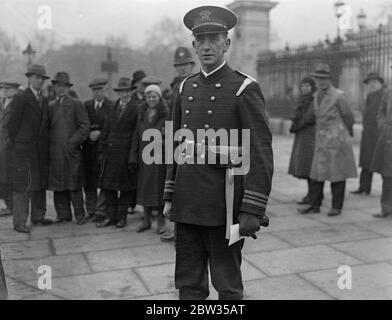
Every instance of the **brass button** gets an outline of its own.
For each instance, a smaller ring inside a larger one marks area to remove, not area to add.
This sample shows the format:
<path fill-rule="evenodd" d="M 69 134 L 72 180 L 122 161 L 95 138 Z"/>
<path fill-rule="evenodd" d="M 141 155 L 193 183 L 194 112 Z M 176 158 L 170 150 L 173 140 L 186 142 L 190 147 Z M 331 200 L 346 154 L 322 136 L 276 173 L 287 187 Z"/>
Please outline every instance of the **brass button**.
<path fill-rule="evenodd" d="M 222 84 L 221 86 L 221 83 L 216 83 L 215 86 L 217 88 L 221 88 Z"/>
<path fill-rule="evenodd" d="M 193 88 L 196 88 L 194 89 L 198 88 L 198 84 L 196 83 L 194 83 L 193 86 Z"/>
<path fill-rule="evenodd" d="M 191 96 L 189 97 L 188 98 L 189 101 L 193 101 L 195 99 Z"/>
<path fill-rule="evenodd" d="M 186 128 L 188 127 L 187 124 L 184 124 L 183 127 Z"/>
<path fill-rule="evenodd" d="M 211 127 L 207 124 L 205 124 L 204 127 L 205 129 L 209 129 Z"/>
<path fill-rule="evenodd" d="M 212 110 L 208 110 L 207 114 L 208 112 L 208 115 L 212 115 L 213 113 L 213 111 Z"/>
<path fill-rule="evenodd" d="M 215 101 L 216 99 L 215 95 L 214 97 L 213 95 L 210 99 L 211 101 Z"/>
<path fill-rule="evenodd" d="M 191 114 L 190 113 L 190 110 L 186 110 L 185 113 L 187 115 Z"/>

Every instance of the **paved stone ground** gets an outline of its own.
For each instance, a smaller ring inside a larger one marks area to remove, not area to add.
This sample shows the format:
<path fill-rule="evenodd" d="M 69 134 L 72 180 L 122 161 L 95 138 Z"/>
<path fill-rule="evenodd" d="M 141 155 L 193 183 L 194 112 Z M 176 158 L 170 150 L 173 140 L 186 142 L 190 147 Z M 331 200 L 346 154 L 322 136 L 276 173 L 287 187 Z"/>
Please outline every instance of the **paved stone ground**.
<path fill-rule="evenodd" d="M 375 178 L 373 195 L 361 197 L 348 194 L 343 215 L 332 218 L 325 216 L 330 202 L 329 187 L 321 214 L 302 216 L 296 212 L 296 201 L 302 197 L 305 191 L 305 183 L 286 175 L 292 143 L 292 139 L 285 137 L 274 137 L 275 171 L 273 190 L 268 210 L 271 217 L 271 226 L 260 233 L 258 240 L 247 240 L 244 250 L 243 273 L 246 299 L 392 299 L 392 218 L 380 221 L 372 217 L 372 213 L 378 212 L 381 183 L 379 176 Z M 12 230 L 11 218 L 0 218 L 0 248 L 2 252 L 9 291 L 11 299 L 178 299 L 173 283 L 175 251 L 172 244 L 161 243 L 159 238 L 152 230 L 138 235 L 135 230 L 140 220 L 138 215 L 130 216 L 128 228 L 120 230 L 114 228 L 98 229 L 91 223 L 81 226 L 72 223 L 34 229 L 31 235 L 18 234 Z M 40 265 L 52 266 L 53 276 L 52 289 L 44 292 L 37 289 L 37 270 Z M 337 283 L 339 276 L 337 272 L 340 265 L 352 266 L 352 290 L 339 290 Z M 354 190 L 357 186 L 357 179 L 348 181 L 347 190 Z M 217 293 L 212 288 L 210 299 L 217 299 Z M 48 215 L 54 215 L 51 205 Z"/>

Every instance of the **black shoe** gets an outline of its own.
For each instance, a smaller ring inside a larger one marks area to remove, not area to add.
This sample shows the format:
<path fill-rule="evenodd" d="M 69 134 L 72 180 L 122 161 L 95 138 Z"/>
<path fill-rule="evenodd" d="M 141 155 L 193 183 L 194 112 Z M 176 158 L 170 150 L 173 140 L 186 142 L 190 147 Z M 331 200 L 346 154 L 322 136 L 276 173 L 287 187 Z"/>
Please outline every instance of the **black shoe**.
<path fill-rule="evenodd" d="M 91 221 L 94 222 L 100 222 L 104 220 L 105 218 L 105 216 L 101 215 L 95 214 L 92 219 Z"/>
<path fill-rule="evenodd" d="M 364 194 L 366 195 L 370 195 L 370 192 L 363 190 L 359 188 L 358 190 L 352 191 L 349 193 L 356 195 L 360 195 Z"/>
<path fill-rule="evenodd" d="M 320 209 L 319 207 L 309 206 L 308 208 L 302 209 L 298 209 L 298 212 L 301 214 L 313 214 L 320 213 Z"/>
<path fill-rule="evenodd" d="M 86 220 L 90 220 L 94 221 L 95 217 L 95 215 L 93 214 L 89 214 L 86 216 Z"/>
<path fill-rule="evenodd" d="M 96 225 L 98 228 L 102 228 L 110 226 L 115 225 L 115 222 L 113 220 L 109 219 L 105 219 L 102 221 L 97 223 Z"/>
<path fill-rule="evenodd" d="M 124 219 L 120 220 L 116 223 L 116 228 L 124 228 L 127 224 L 126 220 Z"/>
<path fill-rule="evenodd" d="M 309 205 L 311 204 L 308 196 L 305 196 L 302 200 L 297 202 L 298 205 Z"/>
<path fill-rule="evenodd" d="M 45 226 L 52 225 L 53 223 L 53 221 L 51 220 L 45 219 L 43 219 L 41 220 L 33 222 L 32 220 L 32 224 L 35 226 Z"/>
<path fill-rule="evenodd" d="M 72 220 L 72 218 L 57 218 L 59 219 L 55 220 L 55 224 L 56 223 L 71 222 Z"/>
<path fill-rule="evenodd" d="M 341 214 L 341 210 L 339 209 L 331 209 L 328 213 L 327 215 L 330 216 L 337 216 Z"/>
<path fill-rule="evenodd" d="M 374 214 L 373 213 L 373 217 L 378 218 L 386 218 L 390 215 L 388 213 L 380 212 L 382 213 Z"/>
<path fill-rule="evenodd" d="M 22 226 L 18 227 L 14 227 L 14 230 L 21 233 L 30 233 L 30 228 L 29 228 L 25 226 Z"/>
<path fill-rule="evenodd" d="M 82 218 L 77 218 L 76 221 L 77 225 L 81 225 L 85 224 L 87 220 L 86 221 L 86 217 L 80 217 Z"/>

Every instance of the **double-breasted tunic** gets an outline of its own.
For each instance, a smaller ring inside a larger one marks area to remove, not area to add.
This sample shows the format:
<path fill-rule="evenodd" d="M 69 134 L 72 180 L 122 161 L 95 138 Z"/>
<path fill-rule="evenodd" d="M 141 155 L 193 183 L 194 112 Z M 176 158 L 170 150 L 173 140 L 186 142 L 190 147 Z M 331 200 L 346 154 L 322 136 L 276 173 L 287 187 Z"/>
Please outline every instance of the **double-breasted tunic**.
<path fill-rule="evenodd" d="M 49 138 L 48 134 L 49 122 L 48 105 L 46 99 L 41 96 L 40 101 L 35 95 L 32 90 L 29 88 L 24 91 L 15 95 L 10 106 L 10 112 L 7 124 L 8 137 L 11 145 L 10 149 L 13 163 L 13 188 L 14 192 L 22 192 L 39 191 L 47 189 L 48 185 L 48 156 Z"/>
<path fill-rule="evenodd" d="M 382 98 L 385 93 L 385 89 L 381 89 L 377 91 L 372 93 L 367 96 L 366 103 L 363 114 L 363 129 L 361 141 L 360 152 L 359 166 L 369 171 L 375 148 L 380 132 L 377 121 L 377 115 L 380 108 Z"/>
<path fill-rule="evenodd" d="M 310 176 L 312 180 L 321 181 L 339 182 L 347 179 L 356 177 L 357 173 L 349 131 L 345 124 L 344 118 L 352 118 L 352 112 L 342 92 L 331 86 L 330 86 L 319 104 L 319 100 L 320 90 L 316 93 L 314 102 L 316 118 L 316 132 L 315 149 Z"/>
<path fill-rule="evenodd" d="M 164 206 L 163 196 L 166 174 L 166 165 L 164 162 L 164 156 L 165 152 L 164 143 L 165 121 L 168 121 L 170 118 L 168 109 L 165 102 L 161 101 L 156 107 L 157 111 L 150 123 L 148 119 L 147 105 L 145 104 L 140 107 L 139 112 L 140 112 L 138 122 L 137 128 L 130 158 L 130 163 L 138 163 L 137 194 L 137 203 L 143 206 L 152 207 Z M 143 159 L 143 151 L 152 141 L 142 141 L 143 133 L 150 129 L 155 130 L 161 134 L 162 140 L 160 141 L 154 141 L 154 143 L 160 142 L 158 148 L 160 148 L 161 154 L 154 154 L 157 158 L 157 163 L 146 163 Z"/>
<path fill-rule="evenodd" d="M 273 171 L 273 155 L 271 145 L 272 137 L 266 121 L 264 99 L 258 83 L 239 72 L 233 70 L 226 64 L 206 78 L 201 72 L 184 80 L 182 84 L 173 109 L 173 123 L 174 133 L 181 128 L 190 129 L 197 144 L 197 130 L 237 129 L 239 134 L 238 140 L 240 147 L 242 139 L 241 133 L 243 129 L 249 129 L 250 137 L 250 169 L 246 176 L 241 175 L 235 176 L 234 204 L 233 213 L 235 221 L 241 211 L 257 215 L 264 216 L 270 190 Z M 171 219 L 176 222 L 206 226 L 222 226 L 226 224 L 225 179 L 226 169 L 209 164 L 206 160 L 206 164 L 177 164 L 169 165 L 165 185 L 164 199 L 172 202 L 172 210 Z M 223 146 L 224 142 L 216 142 Z"/>
<path fill-rule="evenodd" d="M 377 141 L 375 148 L 372 162 L 371 167 L 371 171 L 377 172 L 381 174 L 382 176 L 392 178 L 392 90 L 388 90 L 383 96 L 377 118 L 378 120 L 378 125 L 381 132 Z"/>
<path fill-rule="evenodd" d="M 289 132 L 295 133 L 295 137 L 289 165 L 289 174 L 301 179 L 308 179 L 310 176 L 310 172 L 313 160 L 315 140 L 315 127 L 316 123 L 313 100 L 314 100 L 313 93 L 299 97 L 298 105 L 295 108 L 292 119 L 293 122 Z"/>
<path fill-rule="evenodd" d="M 96 141 L 92 141 L 88 138 L 84 144 L 82 152 L 83 154 L 84 169 L 85 175 L 85 188 L 99 188 L 99 180 L 100 170 L 98 162 L 98 149 L 99 139 Z M 90 131 L 98 130 L 102 132 L 104 125 L 105 121 L 108 121 L 110 111 L 111 111 L 114 103 L 107 98 L 103 99 L 101 107 L 98 109 L 95 108 L 95 100 L 89 100 L 84 103 L 86 109 L 89 117 L 90 125 Z"/>
<path fill-rule="evenodd" d="M 104 128 L 100 139 L 98 152 L 102 154 L 103 158 L 101 173 L 101 186 L 103 189 L 123 191 L 132 191 L 136 190 L 137 177 L 137 173 L 132 173 L 129 169 L 128 163 L 133 140 L 137 125 L 138 111 L 138 106 L 132 100 L 125 105 L 124 110 L 120 112 L 120 100 L 118 100 L 112 108 L 110 112 L 109 121 L 105 122 Z"/>
<path fill-rule="evenodd" d="M 49 189 L 55 191 L 72 191 L 81 189 L 84 183 L 84 172 L 82 154 L 82 146 L 88 137 L 90 129 L 90 125 L 87 112 L 81 101 L 75 99 L 67 95 L 60 99 L 57 98 L 49 103 L 50 121 L 50 156 L 49 179 Z"/>

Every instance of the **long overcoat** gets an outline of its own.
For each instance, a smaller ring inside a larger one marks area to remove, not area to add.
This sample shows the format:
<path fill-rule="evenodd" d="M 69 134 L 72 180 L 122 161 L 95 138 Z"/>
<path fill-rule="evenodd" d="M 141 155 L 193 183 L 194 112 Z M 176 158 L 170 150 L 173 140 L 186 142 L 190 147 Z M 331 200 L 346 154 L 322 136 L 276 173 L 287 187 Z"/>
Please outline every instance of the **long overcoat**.
<path fill-rule="evenodd" d="M 337 182 L 356 177 L 357 173 L 349 131 L 346 126 L 343 119 L 348 116 L 352 117 L 352 112 L 342 92 L 331 86 L 327 90 L 320 104 L 318 100 L 321 90 L 317 91 L 314 102 L 316 118 L 316 132 L 315 151 L 313 159 L 310 177 L 314 180 L 319 181 L 324 181 Z"/>
<path fill-rule="evenodd" d="M 49 103 L 50 119 L 50 156 L 49 179 L 49 189 L 55 191 L 79 190 L 83 185 L 84 181 L 84 175 L 82 155 L 82 146 L 89 134 L 90 129 L 90 125 L 87 112 L 82 103 L 82 102 L 67 95 L 60 100 L 58 99 L 53 100 Z"/>
<path fill-rule="evenodd" d="M 105 189 L 121 191 L 132 191 L 136 190 L 137 177 L 137 173 L 131 173 L 128 164 L 134 134 L 137 126 L 138 110 L 138 106 L 131 100 L 120 113 L 120 100 L 118 100 L 113 107 L 110 113 L 109 121 L 105 122 L 103 132 L 99 144 L 98 152 L 103 155 L 103 161 L 101 171 L 101 187 Z"/>
<path fill-rule="evenodd" d="M 169 111 L 165 103 L 162 101 L 156 106 L 157 110 L 150 123 L 148 119 L 147 105 L 145 104 L 139 109 L 140 113 L 138 120 L 138 124 L 134 143 L 131 150 L 130 163 L 138 163 L 137 194 L 137 203 L 144 206 L 153 207 L 164 206 L 163 196 L 166 174 L 166 166 L 164 163 L 164 156 L 165 152 L 164 145 L 164 141 L 165 121 L 170 120 Z M 151 144 L 151 141 L 143 141 L 142 138 L 144 132 L 150 129 L 157 129 L 161 134 L 162 140 L 161 151 L 162 153 L 160 159 L 157 159 L 159 163 L 146 164 L 143 160 L 143 151 L 147 145 Z"/>
<path fill-rule="evenodd" d="M 39 101 L 29 87 L 26 90 L 15 95 L 10 106 L 10 112 L 7 124 L 8 138 L 9 136 L 11 154 L 13 165 L 13 190 L 16 192 L 22 192 L 39 191 L 47 189 L 48 185 L 48 159 L 49 151 L 48 128 L 49 124 L 48 119 L 48 105 L 46 99 L 42 97 Z"/>
<path fill-rule="evenodd" d="M 379 173 L 385 177 L 392 177 L 392 90 L 390 90 L 384 94 L 378 114 L 378 124 L 381 132 L 376 145 L 371 166 L 371 170 Z"/>
<path fill-rule="evenodd" d="M 380 132 L 377 121 L 377 115 L 380 108 L 382 98 L 386 90 L 382 89 L 375 92 L 371 93 L 367 96 L 365 108 L 363 114 L 363 128 L 360 151 L 360 155 L 359 166 L 365 169 L 370 170 L 371 162 L 372 161 L 375 148 Z"/>
<path fill-rule="evenodd" d="M 313 101 L 313 94 L 309 94 L 307 95 L 301 96 L 294 111 L 292 119 L 293 123 L 289 131 L 295 134 L 295 136 L 289 167 L 289 174 L 301 179 L 308 179 L 310 176 L 310 172 L 314 154 L 315 136 L 315 115 Z"/>
<path fill-rule="evenodd" d="M 85 177 L 85 187 L 90 188 L 95 188 L 99 187 L 99 177 L 100 171 L 98 161 L 98 147 L 99 141 L 92 141 L 88 138 L 83 146 L 83 157 Z M 89 117 L 90 123 L 90 131 L 97 130 L 101 131 L 101 135 L 104 125 L 105 121 L 108 121 L 109 113 L 112 110 L 113 102 L 108 99 L 109 98 L 104 98 L 102 105 L 99 109 L 95 110 L 95 100 L 89 100 L 84 103 L 86 109 Z"/>
<path fill-rule="evenodd" d="M 8 136 L 6 124 L 7 124 L 10 113 L 10 109 L 9 107 L 11 101 L 7 101 L 7 105 L 3 105 L 0 101 L 0 183 L 8 183 L 10 180 L 10 167 L 11 169 L 10 153 L 7 147 L 7 142 Z"/>

